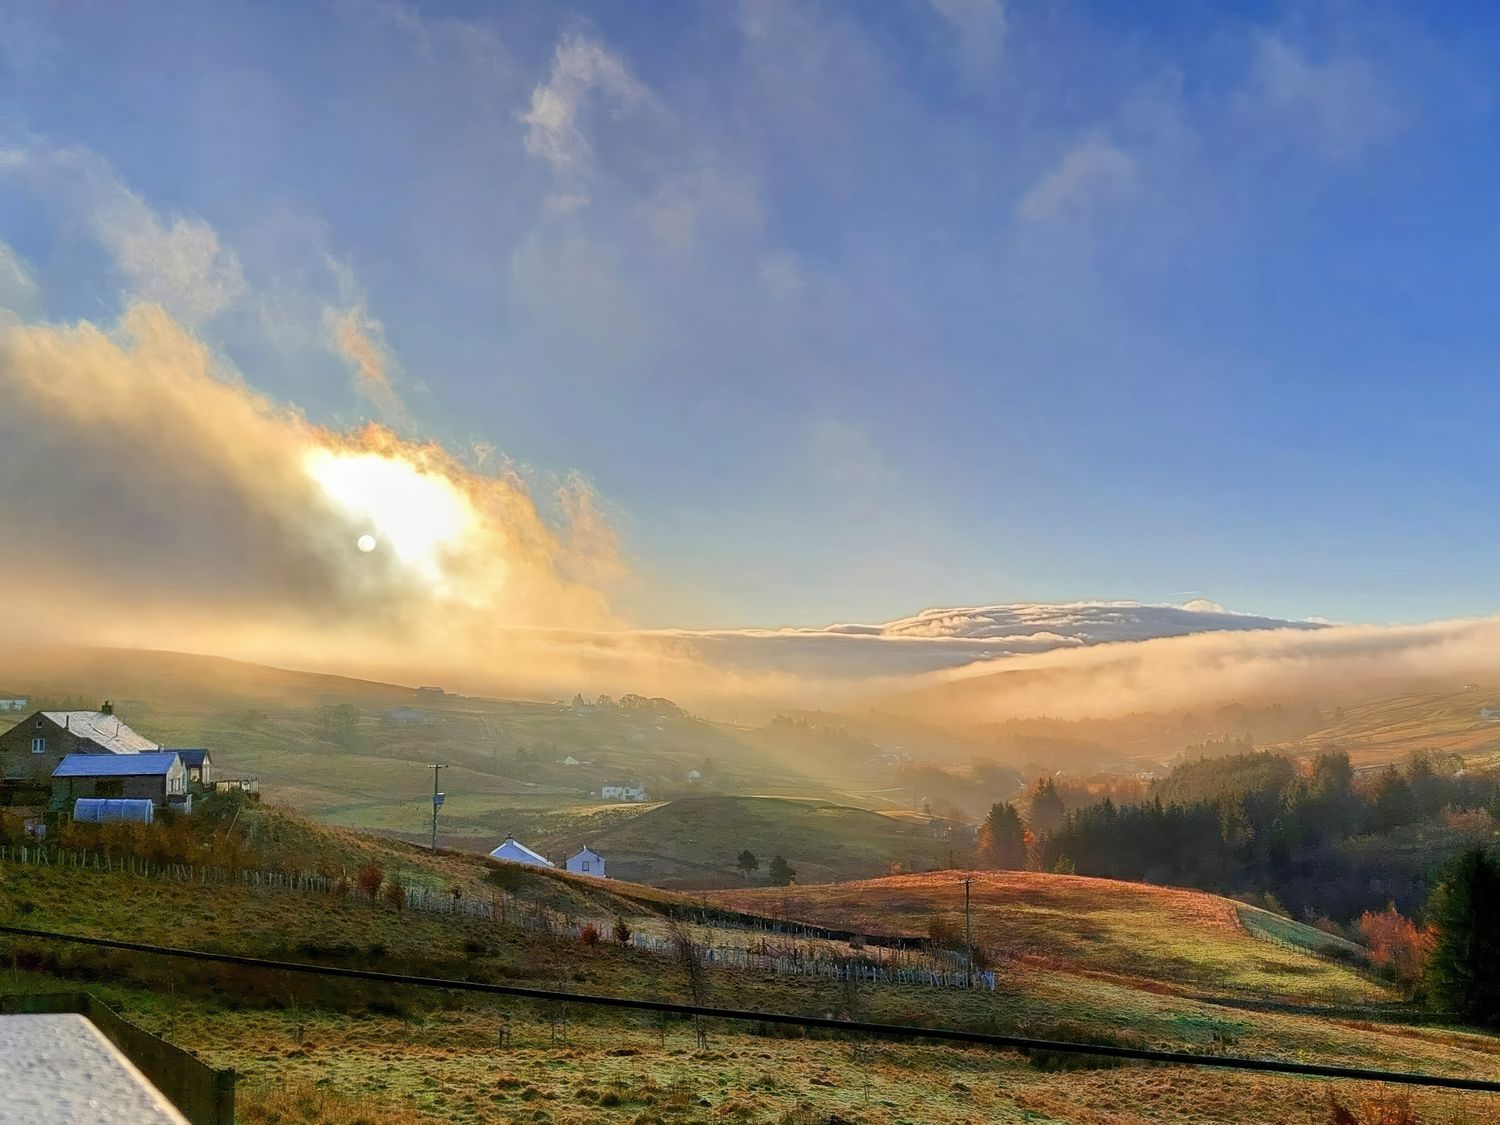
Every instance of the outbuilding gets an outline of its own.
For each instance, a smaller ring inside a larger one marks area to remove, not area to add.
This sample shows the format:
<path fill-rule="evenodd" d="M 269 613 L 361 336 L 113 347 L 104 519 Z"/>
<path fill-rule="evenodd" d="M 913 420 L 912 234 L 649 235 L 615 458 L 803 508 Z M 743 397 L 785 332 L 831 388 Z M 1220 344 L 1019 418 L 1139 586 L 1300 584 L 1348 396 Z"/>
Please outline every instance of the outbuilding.
<path fill-rule="evenodd" d="M 587 846 L 566 860 L 566 868 L 570 873 L 586 875 L 598 878 L 605 878 L 605 862 L 604 857 Z"/>
<path fill-rule="evenodd" d="M 175 751 L 181 758 L 187 773 L 188 786 L 195 791 L 201 790 L 212 790 L 214 786 L 213 768 L 210 752 L 206 749 L 195 748 L 191 749 L 179 749 Z"/>
<path fill-rule="evenodd" d="M 503 843 L 489 853 L 490 858 L 500 861 L 538 867 L 554 868 L 554 864 L 536 852 L 517 841 L 509 834 Z"/>
<path fill-rule="evenodd" d="M 171 799 L 184 797 L 187 792 L 187 771 L 180 756 L 174 750 L 125 754 L 95 753 L 78 753 L 66 755 L 52 773 L 54 807 L 72 807 L 78 797 L 147 799 L 159 808 Z"/>

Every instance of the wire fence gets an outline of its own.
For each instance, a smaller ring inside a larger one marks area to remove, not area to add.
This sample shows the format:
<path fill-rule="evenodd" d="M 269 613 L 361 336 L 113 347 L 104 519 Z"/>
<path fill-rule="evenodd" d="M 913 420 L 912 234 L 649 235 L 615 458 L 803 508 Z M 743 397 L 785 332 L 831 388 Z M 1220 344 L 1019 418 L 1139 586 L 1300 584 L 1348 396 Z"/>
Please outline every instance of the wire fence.
<path fill-rule="evenodd" d="M 705 965 L 716 965 L 796 977 L 952 989 L 997 990 L 996 972 L 966 965 L 967 958 L 955 951 L 914 948 L 905 943 L 890 947 L 867 942 L 858 947 L 840 940 L 799 939 L 778 922 L 759 930 L 715 919 L 708 911 L 695 921 L 706 930 L 691 942 L 693 955 Z M 272 891 L 344 897 L 358 893 L 348 875 L 333 876 L 311 871 L 280 871 L 152 861 L 136 855 L 113 856 L 105 852 L 68 849 L 54 845 L 0 846 L 0 860 L 60 868 L 86 870 L 202 886 L 239 885 Z M 616 926 L 613 918 L 579 916 L 520 899 L 501 889 L 482 896 L 435 889 L 424 883 L 400 882 L 403 908 L 427 913 L 463 916 L 575 941 L 611 936 Z M 638 931 L 633 929 L 622 944 L 646 953 L 677 956 L 681 951 L 681 940 Z M 723 941 L 724 930 L 743 934 L 741 942 Z"/>
<path fill-rule="evenodd" d="M 711 1007 L 698 1004 L 570 992 L 450 978 L 439 978 L 282 961 L 2 925 L 0 934 L 100 947 L 144 954 L 284 972 L 353 979 L 396 986 L 410 986 L 517 998 L 562 1005 L 581 1005 L 731 1021 L 754 1026 L 776 1024 L 892 1039 L 967 1044 L 1029 1052 L 1042 1052 L 1312 1077 L 1382 1082 L 1414 1086 L 1500 1093 L 1500 1080 L 1291 1061 L 1043 1039 L 955 1029 L 879 1023 L 785 1013 Z"/>

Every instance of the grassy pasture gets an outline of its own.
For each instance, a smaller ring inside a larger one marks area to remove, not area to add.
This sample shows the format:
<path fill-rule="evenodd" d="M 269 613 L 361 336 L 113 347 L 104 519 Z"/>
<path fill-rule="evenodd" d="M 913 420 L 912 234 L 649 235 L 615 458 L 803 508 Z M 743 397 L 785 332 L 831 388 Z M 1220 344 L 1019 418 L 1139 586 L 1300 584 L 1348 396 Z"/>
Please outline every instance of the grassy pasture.
<path fill-rule="evenodd" d="M 441 1121 L 1096 1121 L 1324 1121 L 1324 1083 L 1160 1067 L 1089 1068 L 1056 1073 L 1012 1053 L 894 1043 L 854 1046 L 835 1037 L 788 1038 L 746 1025 L 714 1025 L 702 1050 L 687 1022 L 573 1007 L 560 1035 L 550 1006 L 211 968 L 132 955 L 8 942 L 0 946 L 0 988 L 15 989 L 88 986 L 155 1031 L 241 1073 L 241 1118 L 253 1125 L 397 1125 Z M 1214 998 L 1302 994 L 1355 1008 L 1383 997 L 1359 979 L 1298 951 L 1258 941 L 1244 931 L 1233 903 L 1201 894 L 1064 876 L 978 875 L 976 921 L 986 942 L 1027 947 L 1005 963 L 995 993 L 838 983 L 719 968 L 706 972 L 706 1000 L 724 1007 L 856 1015 L 879 1021 L 964 1027 L 1050 1037 L 1486 1075 L 1500 1072 L 1500 1040 L 1450 1029 L 1380 1024 L 1377 1012 L 1333 1019 L 1225 1006 Z M 10 862 L 0 868 L 0 918 L 22 924 L 268 956 L 627 995 L 688 999 L 691 982 L 673 960 L 603 943 L 593 947 L 479 919 L 401 911 L 385 902 L 232 886 L 201 886 Z M 920 933 L 927 913 L 962 906 L 945 874 L 711 896 L 847 926 Z M 352 865 L 369 857 L 428 881 L 484 892 L 490 867 L 468 854 L 436 855 L 258 808 L 246 828 L 268 863 L 299 855 L 310 863 Z M 646 925 L 662 909 L 692 901 L 659 889 L 525 871 L 510 883 L 515 897 L 581 913 L 621 912 Z M 1421 1093 L 1414 1102 L 1427 1121 L 1484 1121 L 1500 1108 L 1488 1097 Z M 1213 986 L 1181 984 L 1186 971 L 1220 974 Z"/>
<path fill-rule="evenodd" d="M 971 878 L 971 910 L 974 942 L 1002 953 L 1082 970 L 1138 978 L 1200 992 L 1347 1003 L 1391 998 L 1346 967 L 1260 941 L 1241 923 L 1238 903 L 1206 893 L 1100 879 L 1021 872 L 941 872 L 928 875 L 907 875 L 835 885 L 710 892 L 706 897 L 739 909 L 889 934 L 925 934 L 934 916 L 961 928 L 963 920 L 963 878 Z M 1280 939 L 1314 948 L 1333 939 L 1312 928 L 1280 918 Z"/>

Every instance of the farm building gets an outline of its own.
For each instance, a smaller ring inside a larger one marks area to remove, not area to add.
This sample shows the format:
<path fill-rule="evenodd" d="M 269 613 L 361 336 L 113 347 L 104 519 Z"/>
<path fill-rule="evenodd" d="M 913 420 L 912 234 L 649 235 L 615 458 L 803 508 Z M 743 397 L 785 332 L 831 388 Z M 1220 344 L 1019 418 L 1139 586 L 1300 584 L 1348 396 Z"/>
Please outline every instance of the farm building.
<path fill-rule="evenodd" d="M 18 781 L 45 784 L 64 758 L 73 754 L 127 755 L 161 750 L 158 744 L 140 735 L 108 711 L 76 711 L 37 711 L 0 736 L 0 776 L 8 782 Z"/>
<path fill-rule="evenodd" d="M 29 701 L 26 697 L 0 697 L 0 712 L 17 712 L 24 711 Z"/>
<path fill-rule="evenodd" d="M 603 856 L 588 847 L 584 848 L 566 860 L 566 870 L 575 874 L 588 875 L 599 878 L 605 878 L 605 861 Z"/>
<path fill-rule="evenodd" d="M 600 799 L 635 802 L 643 802 L 647 800 L 647 794 L 644 788 L 640 786 L 618 785 L 606 785 L 601 790 Z"/>
<path fill-rule="evenodd" d="M 503 843 L 490 853 L 490 858 L 502 861 L 540 867 L 555 867 L 553 863 L 508 835 Z"/>
<path fill-rule="evenodd" d="M 71 807 L 79 797 L 125 798 L 150 800 L 159 807 L 174 798 L 185 799 L 187 792 L 187 770 L 180 756 L 172 750 L 126 754 L 77 753 L 65 756 L 52 773 L 53 803 L 55 807 Z"/>
<path fill-rule="evenodd" d="M 193 749 L 179 749 L 175 751 L 181 758 L 187 773 L 187 781 L 190 789 L 213 790 L 213 770 L 210 752 L 206 749 L 195 748 Z"/>

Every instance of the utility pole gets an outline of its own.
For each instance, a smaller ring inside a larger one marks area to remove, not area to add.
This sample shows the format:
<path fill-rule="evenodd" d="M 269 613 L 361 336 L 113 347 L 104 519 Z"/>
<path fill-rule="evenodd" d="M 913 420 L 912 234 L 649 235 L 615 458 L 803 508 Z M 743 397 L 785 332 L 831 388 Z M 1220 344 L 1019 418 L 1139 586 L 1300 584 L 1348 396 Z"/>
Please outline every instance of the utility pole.
<path fill-rule="evenodd" d="M 967 987 L 973 989 L 973 976 L 974 958 L 971 931 L 971 913 L 970 909 L 971 887 L 971 879 L 966 877 L 963 881 L 965 896 L 965 930 L 967 954 Z"/>
<path fill-rule="evenodd" d="M 434 775 L 432 805 L 431 850 L 435 853 L 437 849 L 437 834 L 438 812 L 445 799 L 445 794 L 439 791 L 439 771 L 446 766 L 438 764 L 433 764 Z"/>

